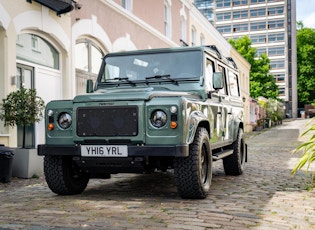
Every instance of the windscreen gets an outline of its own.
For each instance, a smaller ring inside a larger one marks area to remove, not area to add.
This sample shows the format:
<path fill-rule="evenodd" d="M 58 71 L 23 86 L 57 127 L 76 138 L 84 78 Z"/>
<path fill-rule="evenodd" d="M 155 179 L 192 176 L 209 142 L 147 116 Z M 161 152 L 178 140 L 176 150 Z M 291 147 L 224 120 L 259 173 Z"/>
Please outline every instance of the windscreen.
<path fill-rule="evenodd" d="M 198 78 L 202 75 L 202 51 L 180 51 L 176 52 L 174 52 L 138 54 L 134 55 L 127 55 L 111 56 L 105 57 L 105 66 L 103 74 L 100 77 L 99 81 L 103 83 L 106 82 L 112 82 L 116 80 L 124 80 L 132 82 L 143 81 L 157 77 L 166 76 L 172 79 L 181 80 L 179 79 Z"/>

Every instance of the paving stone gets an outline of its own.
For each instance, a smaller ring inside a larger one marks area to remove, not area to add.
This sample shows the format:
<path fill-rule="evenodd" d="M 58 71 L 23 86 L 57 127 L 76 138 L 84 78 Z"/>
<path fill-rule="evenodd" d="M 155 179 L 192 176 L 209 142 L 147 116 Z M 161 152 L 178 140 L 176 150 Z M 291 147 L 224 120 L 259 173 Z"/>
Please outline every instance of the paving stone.
<path fill-rule="evenodd" d="M 214 162 L 213 177 L 211 192 L 207 198 L 202 200 L 185 200 L 178 197 L 172 171 L 142 175 L 126 174 L 113 175 L 111 180 L 91 179 L 87 188 L 82 194 L 73 196 L 58 196 L 50 191 L 43 177 L 30 179 L 24 179 L 12 178 L 11 183 L 0 184 L 0 230 L 6 229 L 11 230 L 73 230 L 108 229 L 112 230 L 141 229 L 149 230 L 172 229 L 231 229 L 235 230 L 252 229 L 257 230 L 315 229 L 315 190 L 308 192 L 305 188 L 311 177 L 310 173 L 307 176 L 303 170 L 294 176 L 289 173 L 300 158 L 292 152 L 303 139 L 299 138 L 299 134 L 305 129 L 306 120 L 287 120 L 283 125 L 264 130 L 258 134 L 254 133 L 246 134 L 249 153 L 248 160 L 244 174 L 240 176 L 226 176 L 221 161 Z M 310 166 L 315 169 L 314 165 Z"/>

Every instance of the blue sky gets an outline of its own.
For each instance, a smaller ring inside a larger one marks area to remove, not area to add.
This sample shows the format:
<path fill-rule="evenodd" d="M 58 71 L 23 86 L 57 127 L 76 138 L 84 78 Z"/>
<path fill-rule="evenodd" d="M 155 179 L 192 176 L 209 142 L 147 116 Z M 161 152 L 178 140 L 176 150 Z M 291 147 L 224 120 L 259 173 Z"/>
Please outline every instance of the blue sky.
<path fill-rule="evenodd" d="M 296 0 L 297 14 L 297 21 L 303 21 L 304 26 L 309 27 L 315 28 L 315 0 Z"/>

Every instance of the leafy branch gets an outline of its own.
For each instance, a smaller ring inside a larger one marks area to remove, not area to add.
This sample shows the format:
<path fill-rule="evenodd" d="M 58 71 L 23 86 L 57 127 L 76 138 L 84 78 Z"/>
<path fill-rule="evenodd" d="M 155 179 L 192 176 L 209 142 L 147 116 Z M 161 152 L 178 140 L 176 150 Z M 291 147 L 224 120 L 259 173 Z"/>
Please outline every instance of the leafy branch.
<path fill-rule="evenodd" d="M 310 166 L 315 160 L 315 134 L 313 134 L 309 140 L 299 145 L 294 151 L 294 153 L 297 153 L 301 151 L 303 152 L 302 156 L 299 161 L 295 166 L 292 171 L 291 174 L 296 174 L 298 170 L 301 170 L 306 164 L 306 173 L 310 172 L 309 171 Z M 313 124 L 309 129 L 304 132 L 301 136 L 306 136 L 304 135 L 311 133 L 309 132 L 315 131 L 315 124 Z M 313 171 L 312 176 L 312 186 L 315 187 L 315 183 L 314 185 L 315 179 L 315 171 Z"/>
<path fill-rule="evenodd" d="M 27 89 L 22 86 L 19 90 L 12 92 L 6 96 L 8 98 L 2 99 L 2 103 L 0 109 L 0 120 L 3 120 L 5 126 L 12 126 L 19 125 L 23 127 L 23 148 L 25 148 L 25 130 L 26 126 L 30 126 L 35 124 L 35 123 L 40 121 L 43 117 L 43 111 L 45 107 L 45 103 L 37 94 L 35 89 Z"/>

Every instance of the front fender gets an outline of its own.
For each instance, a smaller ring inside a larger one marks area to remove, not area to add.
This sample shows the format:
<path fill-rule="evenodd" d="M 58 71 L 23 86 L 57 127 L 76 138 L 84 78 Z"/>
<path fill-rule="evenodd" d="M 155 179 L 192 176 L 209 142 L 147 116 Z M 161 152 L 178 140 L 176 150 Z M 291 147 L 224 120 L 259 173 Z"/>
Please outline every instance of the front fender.
<path fill-rule="evenodd" d="M 187 126 L 185 127 L 188 127 L 186 138 L 186 144 L 190 144 L 192 143 L 197 129 L 200 123 L 205 123 L 207 127 L 206 127 L 208 131 L 209 129 L 209 123 L 207 118 L 202 112 L 198 111 L 195 111 L 190 114 L 188 119 L 187 122 Z"/>

